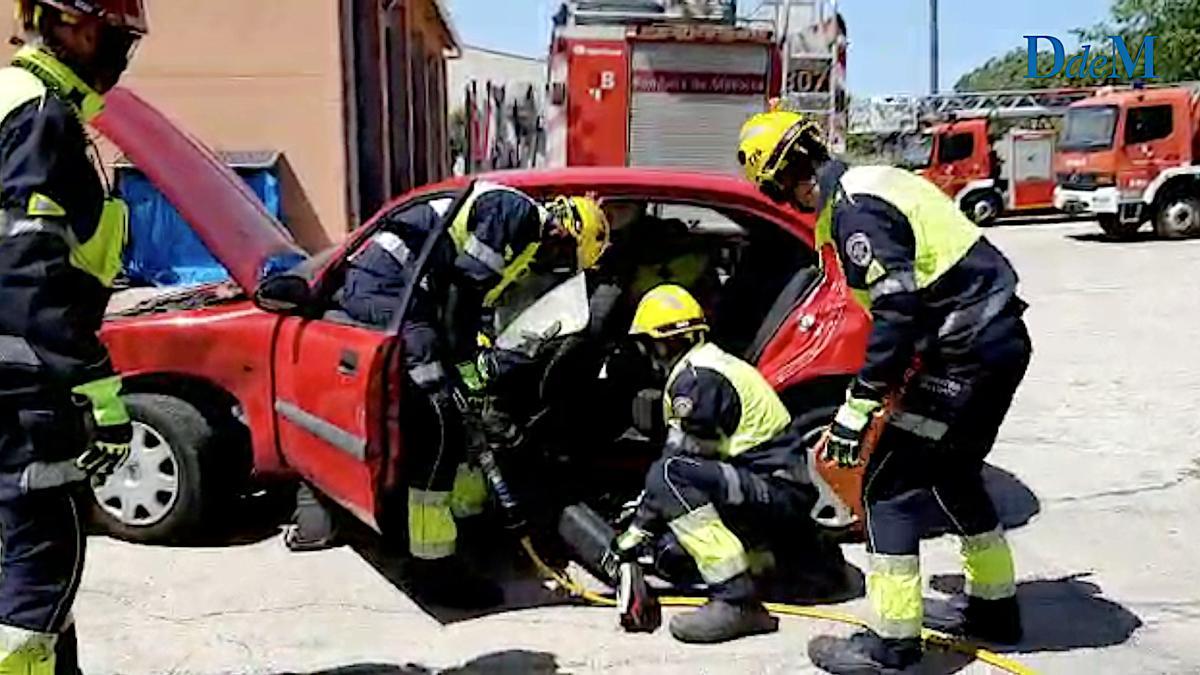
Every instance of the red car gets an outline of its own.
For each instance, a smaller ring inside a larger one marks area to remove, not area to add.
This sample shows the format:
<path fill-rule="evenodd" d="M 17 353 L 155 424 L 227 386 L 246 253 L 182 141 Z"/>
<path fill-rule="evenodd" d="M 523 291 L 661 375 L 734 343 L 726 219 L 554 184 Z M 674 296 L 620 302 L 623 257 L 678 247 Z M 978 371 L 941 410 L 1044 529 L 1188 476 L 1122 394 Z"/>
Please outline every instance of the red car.
<path fill-rule="evenodd" d="M 421 189 L 391 202 L 343 244 L 259 283 L 271 260 L 295 254 L 282 229 L 206 150 L 177 132 L 134 96 L 118 95 L 100 126 L 168 196 L 230 273 L 235 283 L 189 289 L 146 301 L 111 315 L 102 334 L 126 383 L 127 397 L 137 425 L 134 460 L 97 493 L 102 519 L 114 533 L 140 542 L 183 537 L 222 494 L 255 481 L 302 477 L 372 528 L 387 531 L 389 496 L 403 486 L 405 394 L 399 367 L 402 346 L 396 334 L 356 324 L 336 309 L 347 259 L 395 212 L 432 199 L 452 200 L 470 184 L 464 178 Z M 590 193 L 639 216 L 617 233 L 606 259 L 633 255 L 644 269 L 670 265 L 671 256 L 698 253 L 708 262 L 708 302 L 716 340 L 756 363 L 807 430 L 815 433 L 826 425 L 842 399 L 848 379 L 863 362 L 870 317 L 851 301 L 837 264 L 817 265 L 811 220 L 760 195 L 750 184 L 735 177 L 661 170 L 580 168 L 564 170 L 499 173 L 482 178 L 516 187 L 538 197 Z M 660 248 L 621 246 L 621 241 L 647 241 L 636 228 L 671 222 L 678 236 L 657 239 Z M 568 455 L 558 459 L 590 467 L 595 458 Z"/>

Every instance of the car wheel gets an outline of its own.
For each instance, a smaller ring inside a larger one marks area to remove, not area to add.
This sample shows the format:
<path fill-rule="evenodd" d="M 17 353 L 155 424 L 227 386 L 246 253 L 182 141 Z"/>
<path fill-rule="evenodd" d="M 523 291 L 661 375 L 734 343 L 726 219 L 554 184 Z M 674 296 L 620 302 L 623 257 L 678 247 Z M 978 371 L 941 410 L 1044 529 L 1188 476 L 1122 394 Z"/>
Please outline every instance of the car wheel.
<path fill-rule="evenodd" d="M 125 397 L 134 429 L 130 459 L 104 483 L 94 488 L 94 519 L 103 531 L 117 538 L 138 543 L 171 543 L 185 539 L 197 530 L 205 510 L 204 476 L 202 457 L 209 447 L 214 435 L 213 429 L 198 409 L 191 404 L 175 397 L 153 394 L 132 394 Z"/>
<path fill-rule="evenodd" d="M 1102 230 L 1107 237 L 1114 240 L 1125 240 L 1131 238 L 1141 227 L 1141 222 L 1122 222 L 1116 215 L 1108 214 L 1100 214 L 1097 219 Z"/>
<path fill-rule="evenodd" d="M 1186 194 L 1179 194 L 1171 197 L 1158 209 L 1154 223 L 1155 232 L 1160 238 L 1169 239 L 1180 239 L 1197 236 L 1200 232 L 1200 199 Z"/>
<path fill-rule="evenodd" d="M 978 192 L 967 197 L 962 204 L 962 211 L 976 224 L 983 227 L 992 225 L 1002 212 L 1003 204 L 999 195 L 994 192 Z"/>

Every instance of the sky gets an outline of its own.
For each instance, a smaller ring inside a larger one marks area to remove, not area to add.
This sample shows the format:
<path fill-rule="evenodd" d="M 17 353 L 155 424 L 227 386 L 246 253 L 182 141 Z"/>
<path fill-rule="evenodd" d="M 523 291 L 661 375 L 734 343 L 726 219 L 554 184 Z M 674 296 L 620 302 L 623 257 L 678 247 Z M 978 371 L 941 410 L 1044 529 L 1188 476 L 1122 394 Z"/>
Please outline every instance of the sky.
<path fill-rule="evenodd" d="M 990 58 L 1025 44 L 1024 34 L 1056 35 L 1070 47 L 1077 43 L 1070 32 L 1074 28 L 1091 26 L 1108 15 L 1109 0 L 1002 0 L 996 3 L 977 0 L 940 0 L 941 66 L 941 87 L 948 90 L 960 76 Z M 929 81 L 928 0 L 841 0 L 839 6 L 849 28 L 848 78 L 851 92 L 859 96 L 927 92 Z M 560 0 L 446 0 L 461 38 L 466 44 L 544 57 L 552 18 Z M 756 4 L 757 0 L 739 0 L 744 4 Z"/>

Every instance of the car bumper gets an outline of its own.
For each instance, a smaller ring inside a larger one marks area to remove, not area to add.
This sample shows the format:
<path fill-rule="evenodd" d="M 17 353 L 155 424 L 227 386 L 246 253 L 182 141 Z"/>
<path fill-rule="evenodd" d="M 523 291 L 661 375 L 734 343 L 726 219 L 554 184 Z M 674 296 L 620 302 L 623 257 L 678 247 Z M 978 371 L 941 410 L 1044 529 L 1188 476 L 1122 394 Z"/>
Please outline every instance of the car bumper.
<path fill-rule="evenodd" d="M 1056 209 L 1069 213 L 1117 214 L 1120 210 L 1121 198 L 1119 191 L 1116 187 L 1099 188 L 1092 191 L 1074 190 L 1057 187 L 1054 192 L 1054 205 Z"/>

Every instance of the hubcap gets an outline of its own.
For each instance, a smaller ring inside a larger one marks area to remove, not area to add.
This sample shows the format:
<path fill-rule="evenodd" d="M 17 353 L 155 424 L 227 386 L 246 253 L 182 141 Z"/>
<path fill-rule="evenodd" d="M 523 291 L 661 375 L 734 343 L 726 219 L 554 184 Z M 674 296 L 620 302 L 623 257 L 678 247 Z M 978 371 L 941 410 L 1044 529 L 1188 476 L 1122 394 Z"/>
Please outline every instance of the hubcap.
<path fill-rule="evenodd" d="M 1191 231 L 1197 229 L 1198 221 L 1200 221 L 1200 214 L 1191 204 L 1184 202 L 1172 204 L 1167 211 L 1167 217 L 1168 221 L 1176 231 L 1183 232 Z"/>
<path fill-rule="evenodd" d="M 975 222 L 983 222 L 994 218 L 996 214 L 996 208 L 992 201 L 988 199 L 981 199 L 974 204 L 973 213 Z"/>
<path fill-rule="evenodd" d="M 104 511 L 125 525 L 139 527 L 147 527 L 156 524 L 168 515 L 177 503 L 179 494 L 178 462 L 173 449 L 163 436 L 148 425 L 134 421 L 130 458 L 106 482 L 94 489 L 96 500 Z"/>

